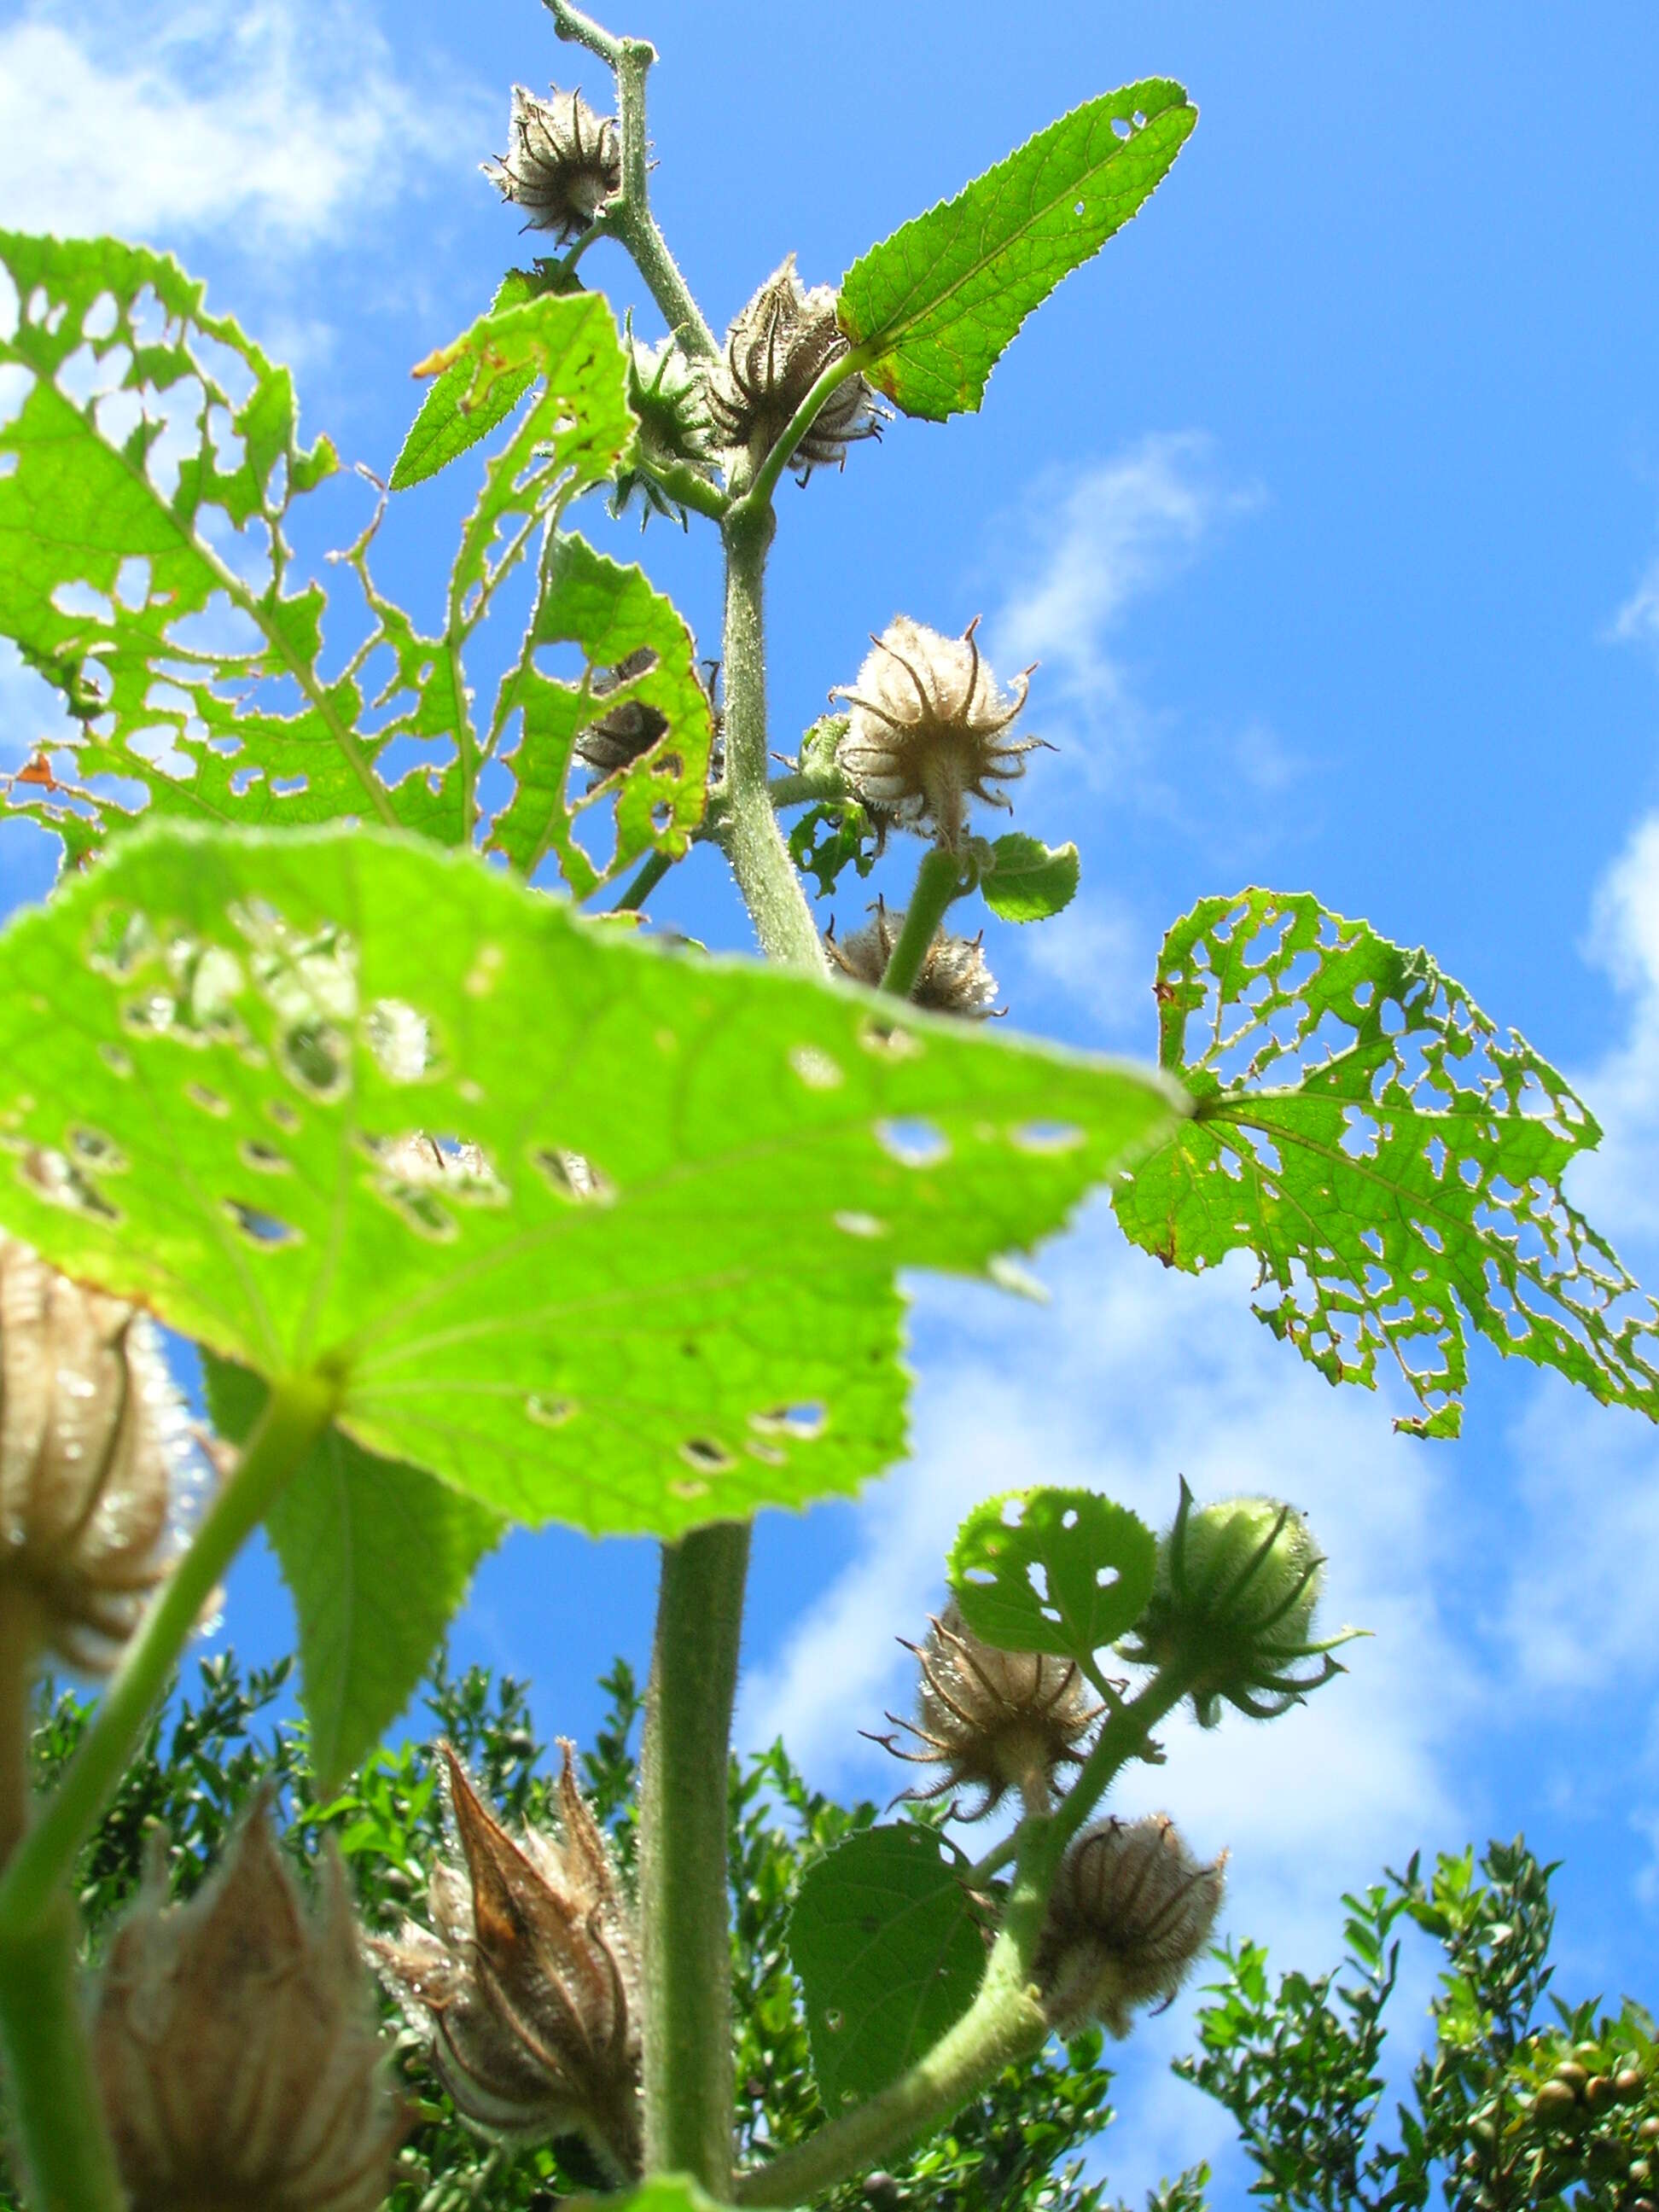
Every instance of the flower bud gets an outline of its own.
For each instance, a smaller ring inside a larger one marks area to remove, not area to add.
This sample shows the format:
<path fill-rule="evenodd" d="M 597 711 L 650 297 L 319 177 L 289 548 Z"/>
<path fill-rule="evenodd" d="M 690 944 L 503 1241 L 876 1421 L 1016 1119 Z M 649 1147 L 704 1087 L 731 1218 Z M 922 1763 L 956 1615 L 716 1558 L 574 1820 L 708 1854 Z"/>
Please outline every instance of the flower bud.
<path fill-rule="evenodd" d="M 873 815 L 928 832 L 954 850 L 965 832 L 969 796 L 1007 807 L 1007 799 L 990 787 L 1023 775 L 1025 755 L 1042 741 L 1006 735 L 1026 703 L 1030 670 L 1019 675 L 1013 693 L 1004 694 L 977 650 L 975 617 L 960 639 L 949 638 L 902 615 L 890 623 L 860 669 L 854 688 L 832 691 L 853 709 L 836 757 L 854 794 Z"/>
<path fill-rule="evenodd" d="M 1191 1494 L 1183 1481 L 1181 1510 L 1161 1545 L 1153 1591 L 1135 1632 L 1139 1644 L 1128 1654 L 1138 1662 L 1185 1673 L 1200 1725 L 1214 1726 L 1222 1698 L 1254 1717 L 1273 1717 L 1342 1670 L 1328 1654 L 1343 1638 L 1313 1641 L 1312 1628 L 1324 1565 L 1304 1519 L 1289 1506 L 1262 1498 L 1243 1498 L 1192 1511 Z M 1317 1673 L 1297 1676 L 1294 1662 L 1314 1656 L 1322 1661 Z"/>
<path fill-rule="evenodd" d="M 173 1558 L 173 1513 L 185 1424 L 149 1318 L 124 1301 L 82 1288 L 50 1268 L 26 1245 L 0 1237 L 0 1605 L 27 1620 L 32 1640 L 82 1672 L 107 1672 L 135 1626 L 148 1595 L 165 1577 Z"/>
<path fill-rule="evenodd" d="M 558 1839 L 532 1829 L 511 1838 L 476 1794 L 454 1754 L 445 1747 L 455 1828 L 465 1869 L 440 1863 L 428 1884 L 433 1932 L 407 1922 L 396 1939 L 372 1943 L 389 1983 L 416 2026 L 433 2033 L 434 2064 L 460 2112 L 482 2130 L 502 2137 L 538 2140 L 579 2132 L 620 2179 L 637 2175 L 641 2164 L 639 1996 L 635 1949 L 628 1911 L 605 1838 L 578 1789 L 568 1742 L 558 1790 L 563 1834 Z"/>
<path fill-rule="evenodd" d="M 716 441 L 728 455 L 744 454 L 751 470 L 760 467 L 824 370 L 849 348 L 837 321 L 836 293 L 829 287 L 803 288 L 792 252 L 746 305 L 730 328 L 724 362 L 708 386 L 708 405 Z M 860 374 L 836 386 L 788 460 L 805 481 L 814 465 L 843 465 L 850 442 L 879 435 L 887 414 Z"/>
<path fill-rule="evenodd" d="M 1089 2019 L 1098 2020 L 1119 2038 L 1127 2034 L 1132 2008 L 1172 1998 L 1209 1937 L 1224 1892 L 1224 1855 L 1206 1866 L 1194 1859 L 1169 1817 L 1158 1815 L 1127 1822 L 1114 1817 L 1086 1832 L 1074 1842 L 1058 1871 L 1035 1972 L 1051 2021 L 1063 2033 L 1075 2033 Z"/>
<path fill-rule="evenodd" d="M 895 1735 L 872 1739 L 908 1763 L 943 1767 L 944 1776 L 932 1789 L 908 1793 L 925 1802 L 967 1787 L 981 1791 L 981 1802 L 964 1819 L 977 1820 L 990 1813 L 1010 1788 L 1019 1790 L 1029 1809 L 1046 1809 L 1050 1783 L 1060 1765 L 1081 1764 L 1082 1745 L 1100 1713 L 1075 1662 L 1047 1654 L 1004 1651 L 984 1642 L 968 1628 L 953 1599 L 920 1648 L 900 1638 L 918 1659 L 921 1674 L 917 1721 L 912 1723 L 890 1713 L 885 1717 L 921 1747 L 908 1750 Z"/>
<path fill-rule="evenodd" d="M 246 1819 L 221 1868 L 187 1905 L 167 1908 L 164 1854 L 152 1863 L 135 1910 L 114 1937 L 102 1975 L 93 2029 L 94 2057 L 118 2162 L 133 2212 L 179 2212 L 179 2208 L 237 2207 L 237 2212 L 374 2212 L 386 2196 L 406 2114 L 385 2079 L 370 1978 L 363 1967 L 343 1873 L 336 1856 L 325 1860 L 321 1911 L 308 1916 L 273 1837 L 264 1802 Z"/>
<path fill-rule="evenodd" d="M 912 1002 L 925 1009 L 982 1021 L 992 1011 L 999 988 L 983 955 L 981 935 L 970 939 L 951 935 L 941 927 L 927 951 L 918 979 L 909 995 Z M 905 913 L 890 911 L 878 900 L 872 921 L 842 942 L 827 933 L 825 948 L 833 964 L 855 981 L 878 988 L 905 923 Z"/>
<path fill-rule="evenodd" d="M 714 443 L 706 377 L 671 337 L 651 348 L 631 337 L 628 348 L 628 401 L 636 421 L 637 464 L 625 467 L 615 480 L 611 512 L 619 516 L 636 489 L 641 492 L 645 502 L 641 527 L 653 511 L 685 520 L 684 511 L 657 480 L 658 474 L 688 467 L 713 483 Z"/>
<path fill-rule="evenodd" d="M 481 165 L 504 198 L 527 211 L 526 229 L 550 231 L 560 244 L 574 240 L 590 227 L 604 204 L 622 191 L 623 175 L 619 134 L 615 117 L 601 118 L 578 92 L 551 91 L 550 100 L 543 101 L 522 86 L 514 86 L 510 124 L 512 144 L 507 155 Z"/>

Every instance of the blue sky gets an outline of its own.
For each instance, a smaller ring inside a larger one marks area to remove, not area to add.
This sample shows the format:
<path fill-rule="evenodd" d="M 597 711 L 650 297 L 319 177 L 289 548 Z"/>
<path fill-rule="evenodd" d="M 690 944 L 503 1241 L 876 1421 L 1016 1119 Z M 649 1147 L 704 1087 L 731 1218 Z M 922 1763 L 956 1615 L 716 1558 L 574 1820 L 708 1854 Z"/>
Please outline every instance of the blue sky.
<path fill-rule="evenodd" d="M 711 319 L 721 325 L 791 248 L 816 283 L 1080 98 L 1145 73 L 1182 77 L 1203 111 L 1191 145 L 1146 214 L 1044 307 L 995 373 L 982 415 L 944 428 L 903 422 L 803 493 L 786 485 L 770 602 L 775 741 L 786 750 L 895 611 L 956 630 L 976 611 L 1000 669 L 1040 657 L 1030 725 L 1054 740 L 1018 794 L 1023 826 L 1082 845 L 1085 890 L 1060 924 L 988 940 L 1015 1023 L 1082 1044 L 1151 1053 L 1151 972 L 1160 932 L 1199 895 L 1254 882 L 1302 889 L 1432 952 L 1487 1007 L 1573 1074 L 1608 1137 L 1572 1188 L 1639 1275 L 1659 1281 L 1659 325 L 1652 238 L 1659 156 L 1648 110 L 1659 32 L 1636 3 L 1528 15 L 1492 5 L 1277 10 L 1053 1 L 1014 20 L 978 0 L 915 0 L 881 15 L 664 0 L 623 27 L 653 36 L 657 206 Z M 854 1731 L 906 1691 L 893 1634 L 918 1629 L 958 1511 L 1012 1481 L 1089 1480 L 1164 1518 L 1181 1471 L 1202 1492 L 1267 1486 L 1305 1505 L 1332 1556 L 1333 1612 L 1373 1628 L 1345 1680 L 1274 1729 L 1182 1734 L 1138 1795 L 1174 1811 L 1200 1849 L 1233 1848 L 1229 1926 L 1310 1967 L 1335 1955 L 1340 1893 L 1411 1852 L 1524 1829 L 1560 1876 L 1562 1985 L 1659 1997 L 1659 1439 L 1644 1425 L 1477 1350 L 1464 1441 L 1425 1447 L 1391 1436 L 1389 1395 L 1333 1394 L 1249 1317 L 1244 1274 L 1177 1280 L 1129 1251 L 1098 1211 L 1045 1258 L 1046 1309 L 959 1285 L 917 1285 L 915 1453 L 860 1503 L 761 1524 L 740 1726 L 751 1741 L 782 1727 L 820 1784 L 886 1793 L 891 1778 Z M 309 426 L 384 471 L 413 408 L 409 364 L 470 321 L 521 245 L 476 164 L 504 147 L 508 86 L 602 82 L 529 0 L 451 9 L 263 0 L 235 11 L 66 0 L 0 15 L 0 223 L 126 233 L 173 249 L 299 377 Z M 532 1676 L 544 1729 L 581 1731 L 612 1649 L 643 1656 L 654 1562 L 646 1546 L 594 1548 L 556 1533 L 514 1540 L 483 1571 L 459 1646 Z M 1223 2142 L 1221 2118 L 1160 2070 L 1188 2030 L 1182 2007 L 1128 2046 L 1109 2164 L 1126 2190 Z M 443 548 L 471 486 L 457 480 L 406 501 L 382 539 L 382 584 L 429 612 Z M 641 551 L 713 651 L 719 587 L 709 537 L 653 525 Z M 734 947 L 747 930 L 702 854 L 658 914 Z M 233 1585 L 233 1632 L 252 1652 L 286 1640 L 287 1608 L 267 1562 L 250 1559 Z M 0 662 L 0 757 L 14 762 L 51 726 L 51 702 Z M 52 848 L 17 824 L 0 831 L 6 904 L 50 882 Z M 312 558 L 361 526 L 365 493 L 348 479 L 319 494 Z"/>

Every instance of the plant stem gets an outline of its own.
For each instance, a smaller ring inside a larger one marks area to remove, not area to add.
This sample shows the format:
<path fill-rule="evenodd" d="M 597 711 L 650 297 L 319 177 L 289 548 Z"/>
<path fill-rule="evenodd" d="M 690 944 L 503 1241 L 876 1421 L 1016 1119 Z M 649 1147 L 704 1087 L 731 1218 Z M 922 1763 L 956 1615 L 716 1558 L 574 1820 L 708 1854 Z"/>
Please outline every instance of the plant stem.
<path fill-rule="evenodd" d="M 0 1605 L 0 1869 L 6 1865 L 28 1824 L 31 1795 L 30 1751 L 34 1673 L 40 1649 L 39 1622 L 36 1608 L 24 1590 L 8 1591 Z"/>
<path fill-rule="evenodd" d="M 775 811 L 801 805 L 848 800 L 849 794 L 846 779 L 838 769 L 793 771 L 769 778 L 767 786 L 768 799 Z M 721 841 L 732 810 L 726 787 L 722 786 L 711 793 L 702 824 L 694 835 Z"/>
<path fill-rule="evenodd" d="M 963 864 L 960 855 L 936 846 L 924 854 L 901 933 L 893 947 L 880 987 L 883 991 L 908 998 L 915 988 L 945 914 L 963 889 Z"/>
<path fill-rule="evenodd" d="M 32 2185 L 27 2200 L 34 2212 L 122 2212 L 126 2202 L 107 2134 L 79 1997 L 76 1914 L 68 1896 L 57 1894 L 47 1913 L 25 1933 L 0 1943 L 0 2046 L 3 2051 L 13 2124 L 21 2140 Z"/>
<path fill-rule="evenodd" d="M 656 886 L 668 872 L 673 864 L 667 855 L 658 850 L 646 859 L 631 884 L 616 901 L 611 910 L 614 912 L 637 912 Z"/>
<path fill-rule="evenodd" d="M 737 1674 L 750 1534 L 747 1523 L 720 1523 L 665 1546 L 642 1753 L 640 1809 L 640 1900 L 643 1960 L 645 2158 L 647 2172 L 689 2172 L 720 2203 L 730 2197 L 734 2099 L 727 1859 L 729 1732 Z"/>
<path fill-rule="evenodd" d="M 769 507 L 781 476 L 827 400 L 840 386 L 862 369 L 866 357 L 860 349 L 851 349 L 832 360 L 819 375 L 741 495 L 744 511 L 756 514 Z"/>
<path fill-rule="evenodd" d="M 585 46 L 613 70 L 618 69 L 623 43 L 567 0 L 544 0 L 555 21 L 556 33 L 562 40 Z"/>
<path fill-rule="evenodd" d="M 653 216 L 649 206 L 646 93 L 647 76 L 657 53 L 648 41 L 628 39 L 617 42 L 617 76 L 622 140 L 623 191 L 610 211 L 610 228 L 632 257 L 672 332 L 686 355 L 711 361 L 719 358 L 719 347 Z"/>
<path fill-rule="evenodd" d="M 329 1423 L 337 1407 L 337 1389 L 332 1380 L 311 1373 L 276 1383 L 239 1467 L 216 1496 L 188 1550 L 149 1610 L 100 1704 L 75 1757 L 0 1881 L 0 1983 L 4 1981 L 4 1960 L 42 1929 L 55 1909 L 60 1888 L 125 1770 L 193 1627 L 237 1553 Z"/>
<path fill-rule="evenodd" d="M 825 962 L 817 927 L 777 823 L 768 782 L 766 677 L 763 599 L 765 558 L 775 524 L 769 509 L 729 514 L 724 532 L 727 555 L 726 616 L 724 639 L 726 849 L 762 947 L 769 956 L 817 975 L 825 972 Z"/>

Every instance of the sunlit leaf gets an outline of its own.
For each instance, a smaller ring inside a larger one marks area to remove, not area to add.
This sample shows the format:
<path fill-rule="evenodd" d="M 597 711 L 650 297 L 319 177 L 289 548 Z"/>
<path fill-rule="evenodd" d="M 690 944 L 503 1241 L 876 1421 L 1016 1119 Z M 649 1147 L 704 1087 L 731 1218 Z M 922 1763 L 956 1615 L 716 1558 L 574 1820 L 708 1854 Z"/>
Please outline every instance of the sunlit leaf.
<path fill-rule="evenodd" d="M 481 441 L 508 416 L 536 377 L 533 363 L 498 379 L 483 398 L 474 404 L 471 399 L 474 365 L 469 357 L 452 361 L 430 383 L 392 470 L 388 484 L 396 492 L 429 478 Z M 537 297 L 542 289 L 531 273 L 512 269 L 500 284 L 489 312 L 492 316 Z"/>
<path fill-rule="evenodd" d="M 1152 1590 L 1158 1540 L 1133 1512 L 1095 1492 L 1079 1489 L 1040 1488 L 988 1499 L 972 1510 L 961 1525 L 949 1561 L 949 1578 L 963 1615 L 975 1633 L 1000 1650 L 1052 1653 L 1085 1663 L 1132 1630 Z"/>
<path fill-rule="evenodd" d="M 1073 842 L 1054 848 L 1024 833 L 1011 832 L 995 840 L 991 848 L 994 864 L 981 878 L 981 890 L 987 904 L 1003 920 L 1024 923 L 1048 918 L 1064 910 L 1075 895 L 1079 878 L 1079 854 Z"/>

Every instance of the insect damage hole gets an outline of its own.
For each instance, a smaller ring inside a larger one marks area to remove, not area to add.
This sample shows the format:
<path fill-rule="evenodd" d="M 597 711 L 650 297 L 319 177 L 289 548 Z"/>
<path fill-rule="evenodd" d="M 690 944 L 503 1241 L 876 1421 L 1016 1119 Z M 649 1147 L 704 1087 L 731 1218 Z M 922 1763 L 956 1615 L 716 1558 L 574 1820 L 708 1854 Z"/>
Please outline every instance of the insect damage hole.
<path fill-rule="evenodd" d="M 687 1439 L 679 1445 L 679 1455 L 688 1465 L 702 1474 L 717 1474 L 728 1472 L 737 1465 L 731 1455 L 717 1442 L 704 1436 Z"/>
<path fill-rule="evenodd" d="M 227 1199 L 224 1202 L 226 1212 L 240 1230 L 262 1249 L 276 1249 L 301 1241 L 301 1231 L 292 1224 L 270 1213 L 237 1200 Z"/>

